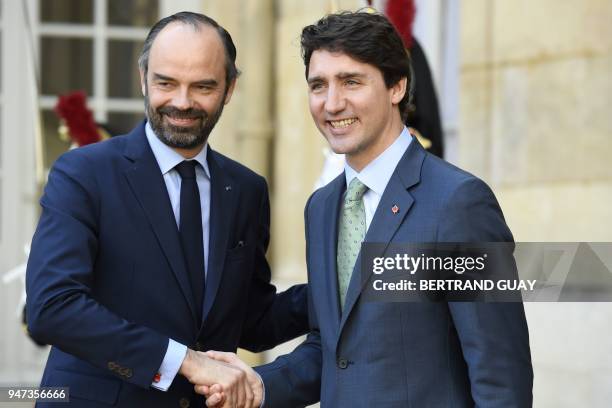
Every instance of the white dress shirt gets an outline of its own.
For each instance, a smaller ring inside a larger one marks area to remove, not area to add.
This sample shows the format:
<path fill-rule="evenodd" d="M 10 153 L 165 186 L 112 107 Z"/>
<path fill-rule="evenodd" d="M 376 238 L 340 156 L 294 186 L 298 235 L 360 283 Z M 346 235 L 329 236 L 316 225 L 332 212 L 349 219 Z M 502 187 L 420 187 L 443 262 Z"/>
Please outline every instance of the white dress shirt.
<path fill-rule="evenodd" d="M 358 173 L 346 161 L 344 167 L 347 187 L 355 176 L 368 188 L 363 197 L 366 219 L 366 232 L 370 225 L 384 191 L 390 179 L 398 164 L 413 139 L 405 126 L 398 138 L 382 153 Z"/>
<path fill-rule="evenodd" d="M 147 121 L 145 128 L 146 136 L 160 169 L 164 179 L 175 218 L 177 227 L 180 225 L 180 201 L 181 179 L 180 175 L 174 167 L 186 159 L 181 155 L 159 140 Z M 201 207 L 203 239 L 204 265 L 208 265 L 210 212 L 210 191 L 211 187 L 210 174 L 207 162 L 207 144 L 192 160 L 196 160 L 201 166 L 196 166 L 196 181 L 199 190 Z M 160 378 L 159 382 L 152 382 L 152 386 L 163 391 L 167 391 L 181 366 L 187 351 L 187 346 L 177 342 L 170 338 L 167 350 L 159 370 Z M 205 274 L 208 268 L 204 268 L 202 279 L 205 279 Z"/>

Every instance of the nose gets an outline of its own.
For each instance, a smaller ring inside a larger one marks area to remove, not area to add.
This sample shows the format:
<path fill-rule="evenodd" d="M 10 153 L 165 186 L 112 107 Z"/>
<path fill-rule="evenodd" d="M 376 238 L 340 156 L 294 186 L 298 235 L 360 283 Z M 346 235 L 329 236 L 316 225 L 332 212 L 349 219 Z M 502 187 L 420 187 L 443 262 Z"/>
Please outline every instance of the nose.
<path fill-rule="evenodd" d="M 334 86 L 330 86 L 328 89 L 327 96 L 325 102 L 325 108 L 326 112 L 330 114 L 334 114 L 340 112 L 345 109 L 346 105 L 346 101 L 342 92 L 340 89 Z"/>
<path fill-rule="evenodd" d="M 180 110 L 184 110 L 188 109 L 192 107 L 192 101 L 188 89 L 182 87 L 177 89 L 172 101 L 173 106 Z"/>

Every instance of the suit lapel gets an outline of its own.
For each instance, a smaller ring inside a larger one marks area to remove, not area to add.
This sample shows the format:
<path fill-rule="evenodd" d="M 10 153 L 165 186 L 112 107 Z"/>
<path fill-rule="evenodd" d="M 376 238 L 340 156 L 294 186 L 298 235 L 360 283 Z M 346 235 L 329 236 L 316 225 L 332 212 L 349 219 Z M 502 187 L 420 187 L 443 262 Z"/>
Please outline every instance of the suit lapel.
<path fill-rule="evenodd" d="M 325 252 L 324 257 L 324 270 L 328 272 L 325 275 L 325 285 L 327 292 L 328 306 L 331 311 L 336 332 L 338 332 L 340 320 L 340 305 L 338 292 L 337 265 L 337 246 L 338 224 L 339 211 L 343 193 L 346 185 L 344 172 L 334 180 L 330 186 L 331 190 L 325 201 L 325 210 L 323 216 L 322 228 L 324 240 L 324 248 Z"/>
<path fill-rule="evenodd" d="M 365 237 L 364 242 L 385 244 L 380 250 L 382 255 L 404 221 L 415 201 L 408 189 L 420 182 L 420 176 L 422 164 L 425 157 L 425 151 L 414 137 L 410 145 L 403 156 L 392 175 L 382 196 Z M 368 281 L 365 276 L 361 277 L 361 251 L 356 261 L 348 290 L 340 324 L 340 332 L 341 332 L 358 298 Z M 392 211 L 393 206 L 397 206 L 397 212 Z"/>
<path fill-rule="evenodd" d="M 128 137 L 125 156 L 133 161 L 133 165 L 125 171 L 125 176 L 137 200 L 141 205 L 160 246 L 170 265 L 192 314 L 193 320 L 197 321 L 197 315 L 195 306 L 182 251 L 180 244 L 180 240 L 176 223 L 165 183 L 159 167 L 147 140 L 144 130 L 144 123 L 139 128 L 135 129 Z"/>
<path fill-rule="evenodd" d="M 229 231 L 233 230 L 234 216 L 238 202 L 239 193 L 238 184 L 234 183 L 224 170 L 216 152 L 209 148 L 207 159 L 211 176 L 211 195 L 210 218 L 209 253 L 207 269 L 206 286 L 203 310 L 203 323 L 212 307 L 221 281 L 225 258 L 228 246 Z"/>

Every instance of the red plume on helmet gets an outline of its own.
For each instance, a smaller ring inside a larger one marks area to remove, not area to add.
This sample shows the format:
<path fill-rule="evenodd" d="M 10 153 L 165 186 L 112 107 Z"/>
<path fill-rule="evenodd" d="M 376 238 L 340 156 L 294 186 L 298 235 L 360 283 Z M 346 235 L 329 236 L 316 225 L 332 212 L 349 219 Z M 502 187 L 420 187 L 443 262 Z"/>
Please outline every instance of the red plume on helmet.
<path fill-rule="evenodd" d="M 395 27 L 399 33 L 404 43 L 405 48 L 410 49 L 412 45 L 412 31 L 416 10 L 414 0 L 387 0 L 384 5 L 384 13 Z M 372 6 L 372 0 L 368 0 L 368 4 Z"/>
<path fill-rule="evenodd" d="M 84 92 L 80 91 L 76 91 L 60 96 L 55 107 L 56 114 L 64 121 L 68 128 L 70 137 L 78 146 L 82 146 L 100 141 L 101 137 L 96 124 L 94 121 L 92 112 L 86 107 L 86 96 Z"/>
<path fill-rule="evenodd" d="M 389 19 L 398 31 L 404 43 L 404 45 L 408 50 L 412 45 L 412 28 L 416 11 L 413 0 L 388 0 L 386 6 L 385 13 Z"/>

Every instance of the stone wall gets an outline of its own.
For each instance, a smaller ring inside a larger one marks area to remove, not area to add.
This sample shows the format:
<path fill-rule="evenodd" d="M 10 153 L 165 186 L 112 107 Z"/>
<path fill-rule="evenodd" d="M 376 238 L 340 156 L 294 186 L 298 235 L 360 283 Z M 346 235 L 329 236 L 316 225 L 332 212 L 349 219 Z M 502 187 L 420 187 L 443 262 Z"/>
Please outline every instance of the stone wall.
<path fill-rule="evenodd" d="M 612 241 L 612 165 L 612 116 L 609 112 L 612 101 L 612 9 L 612 2 L 601 0 L 541 0 L 535 1 L 467 0 L 462 2 L 461 24 L 460 165 L 486 179 L 494 189 L 517 241 Z M 535 369 L 535 407 L 605 407 L 612 398 L 612 350 L 610 346 L 612 313 L 612 305 L 592 303 L 543 304 L 526 304 L 531 336 L 532 355 Z"/>

